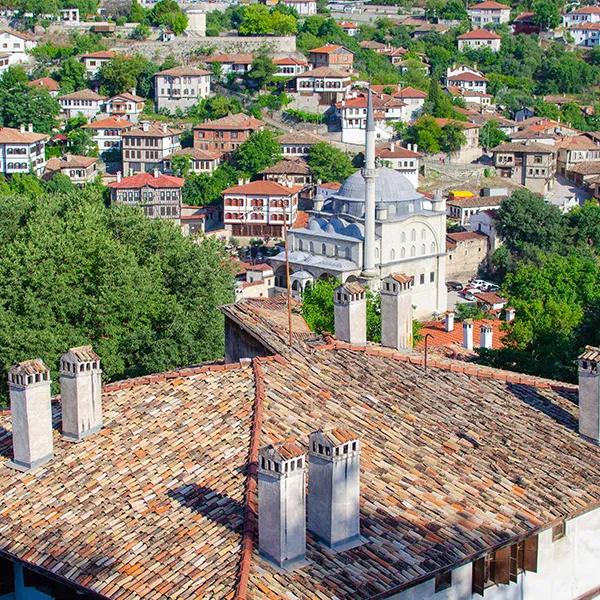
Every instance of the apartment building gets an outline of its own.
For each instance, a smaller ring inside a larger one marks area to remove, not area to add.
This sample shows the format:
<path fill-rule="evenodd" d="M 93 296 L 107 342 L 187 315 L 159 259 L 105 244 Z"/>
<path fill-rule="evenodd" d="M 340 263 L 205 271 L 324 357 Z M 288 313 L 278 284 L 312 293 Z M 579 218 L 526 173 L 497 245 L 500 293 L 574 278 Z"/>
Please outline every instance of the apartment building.
<path fill-rule="evenodd" d="M 29 62 L 28 52 L 37 46 L 37 42 L 34 36 L 29 33 L 8 29 L 0 30 L 0 52 L 9 55 L 8 61 L 10 65 L 15 64 Z"/>
<path fill-rule="evenodd" d="M 483 2 L 477 3 L 468 8 L 467 12 L 473 26 L 478 27 L 482 27 L 487 24 L 494 25 L 510 22 L 510 6 L 505 5 L 492 0 L 484 0 Z"/>
<path fill-rule="evenodd" d="M 80 57 L 80 60 L 83 64 L 85 68 L 87 76 L 92 79 L 96 78 L 102 65 L 113 59 L 117 54 L 116 52 L 103 50 L 100 51 L 84 54 Z"/>
<path fill-rule="evenodd" d="M 145 99 L 133 93 L 125 92 L 126 93 L 119 94 L 107 100 L 105 107 L 105 112 L 112 117 L 121 118 L 126 118 L 133 123 L 137 123 L 143 111 L 145 104 Z"/>
<path fill-rule="evenodd" d="M 239 112 L 238 114 L 230 115 L 195 126 L 193 130 L 194 148 L 200 149 L 221 155 L 230 153 L 235 151 L 242 143 L 248 139 L 253 132 L 262 130 L 265 126 L 265 122 Z"/>
<path fill-rule="evenodd" d="M 80 115 L 90 120 L 103 111 L 104 105 L 107 98 L 90 89 L 84 89 L 68 94 L 62 95 L 57 98 L 63 113 L 67 119 L 75 117 Z"/>
<path fill-rule="evenodd" d="M 197 174 L 204 173 L 210 174 L 217 168 L 221 161 L 220 154 L 194 148 L 184 148 L 176 151 L 162 160 L 161 167 L 162 172 L 173 173 L 173 158 L 180 156 L 184 156 L 189 157 L 189 166 L 190 172 Z"/>
<path fill-rule="evenodd" d="M 107 151 L 114 149 L 121 150 L 122 144 L 122 133 L 133 128 L 134 124 L 126 118 L 108 117 L 83 125 L 83 128 L 90 129 L 93 133 L 93 138 L 97 145 L 101 155 Z"/>
<path fill-rule="evenodd" d="M 130 174 L 144 172 L 150 172 L 160 167 L 162 160 L 176 151 L 180 149 L 180 136 L 182 131 L 164 123 L 151 123 L 143 120 L 140 126 L 122 132 L 122 157 L 123 173 Z"/>
<path fill-rule="evenodd" d="M 466 50 L 473 49 L 478 50 L 484 48 L 488 48 L 493 51 L 496 52 L 500 50 L 501 42 L 501 36 L 489 30 L 481 28 L 478 28 L 463 34 L 462 34 L 457 37 L 458 48 L 461 52 Z"/>
<path fill-rule="evenodd" d="M 308 96 L 317 95 L 319 103 L 323 105 L 329 105 L 342 100 L 350 88 L 352 83 L 351 76 L 349 72 L 324 66 L 315 68 L 296 76 L 295 81 L 295 85 L 297 93 L 302 96 Z"/>
<path fill-rule="evenodd" d="M 44 178 L 49 179 L 59 173 L 68 177 L 75 185 L 82 185 L 93 182 L 99 173 L 98 168 L 98 158 L 78 155 L 67 154 L 61 157 L 54 157 L 49 159 L 46 165 L 46 170 L 44 174 Z"/>
<path fill-rule="evenodd" d="M 566 176 L 569 171 L 576 165 L 581 163 L 600 160 L 600 146 L 595 143 L 586 136 L 576 136 L 566 137 L 556 143 L 557 157 L 557 172 L 561 175 Z"/>
<path fill-rule="evenodd" d="M 154 74 L 154 94 L 156 110 L 166 109 L 170 111 L 189 108 L 195 105 L 200 99 L 208 97 L 210 93 L 211 73 L 205 70 L 201 70 L 190 67 L 183 66 L 169 69 Z"/>
<path fill-rule="evenodd" d="M 122 178 L 118 173 L 116 181 L 108 184 L 111 194 L 111 202 L 140 207 L 148 218 L 160 218 L 180 222 L 182 191 L 185 180 L 179 177 L 161 174 L 156 168 L 152 173 L 141 173 L 128 177 Z"/>
<path fill-rule="evenodd" d="M 273 75 L 275 77 L 291 77 L 302 74 L 310 68 L 306 60 L 291 56 L 279 58 L 273 59 L 273 64 L 276 66 L 277 70 Z"/>
<path fill-rule="evenodd" d="M 554 183 L 556 149 L 551 146 L 539 143 L 525 143 L 506 142 L 492 149 L 494 165 L 498 174 L 524 186 L 532 192 L 543 194 L 551 190 Z"/>
<path fill-rule="evenodd" d="M 44 171 L 46 163 L 45 152 L 45 146 L 49 138 L 46 134 L 34 133 L 31 124 L 26 128 L 22 125 L 19 129 L 4 127 L 0 127 L 0 173 L 4 175 L 11 175 L 17 173 L 33 173 L 39 177 Z"/>
<path fill-rule="evenodd" d="M 351 51 L 340 45 L 332 44 L 326 44 L 326 45 L 310 50 L 308 60 L 312 64 L 315 69 L 321 67 L 327 67 L 331 69 L 336 69 L 344 71 L 351 71 L 353 67 L 353 61 L 354 55 Z"/>
<path fill-rule="evenodd" d="M 298 211 L 298 195 L 304 185 L 282 185 L 276 181 L 262 180 L 263 181 L 242 182 L 223 191 L 224 219 L 225 228 L 230 230 L 233 236 L 258 237 L 268 236 L 282 238 L 285 226 L 290 226 L 295 222 Z"/>

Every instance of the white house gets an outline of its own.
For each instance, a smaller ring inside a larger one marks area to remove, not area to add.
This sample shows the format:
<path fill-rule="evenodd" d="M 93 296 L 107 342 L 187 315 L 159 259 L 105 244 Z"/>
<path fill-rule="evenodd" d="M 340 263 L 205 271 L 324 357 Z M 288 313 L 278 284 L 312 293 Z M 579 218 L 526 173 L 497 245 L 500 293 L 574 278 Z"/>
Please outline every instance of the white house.
<path fill-rule="evenodd" d="M 468 8 L 467 12 L 473 26 L 481 27 L 487 24 L 496 24 L 509 23 L 511 7 L 492 0 L 484 0 L 483 2 L 477 3 Z"/>
<path fill-rule="evenodd" d="M 49 136 L 45 134 L 35 133 L 30 124 L 27 129 L 23 126 L 19 129 L 4 127 L 0 127 L 0 172 L 4 175 L 11 175 L 17 173 L 27 173 L 32 172 L 40 177 L 45 169 L 46 164 L 45 151 L 45 146 Z"/>
<path fill-rule="evenodd" d="M 118 54 L 113 51 L 98 51 L 91 53 L 83 54 L 80 58 L 80 60 L 84 65 L 87 74 L 89 78 L 95 78 L 102 65 L 111 60 Z"/>
<path fill-rule="evenodd" d="M 308 17 L 317 14 L 317 5 L 316 0 L 279 0 L 279 3 L 292 8 L 295 9 L 300 17 Z"/>
<path fill-rule="evenodd" d="M 9 55 L 9 64 L 23 63 L 28 61 L 28 52 L 37 46 L 37 42 L 34 36 L 28 33 L 17 31 L 10 29 L 5 29 L 0 31 L 0 53 L 4 53 Z"/>
<path fill-rule="evenodd" d="M 143 111 L 145 103 L 145 99 L 132 93 L 126 92 L 125 93 L 119 94 L 107 100 L 105 107 L 105 112 L 111 116 L 116 117 L 124 117 L 135 123 L 139 120 L 139 118 Z"/>
<path fill-rule="evenodd" d="M 422 157 L 422 154 L 418 153 L 416 145 L 408 144 L 408 147 L 404 147 L 394 142 L 390 142 L 389 144 L 376 148 L 376 156 L 379 162 L 397 171 L 406 177 L 411 184 L 416 188 L 419 186 L 419 161 Z"/>
<path fill-rule="evenodd" d="M 491 31 L 482 28 L 478 28 L 458 36 L 457 40 L 459 52 L 470 49 L 477 49 L 488 48 L 493 51 L 496 52 L 500 50 L 501 42 L 501 36 Z"/>
<path fill-rule="evenodd" d="M 447 86 L 452 86 L 480 92 L 485 94 L 487 90 L 487 80 L 482 73 L 466 65 L 460 65 L 456 67 L 448 68 L 445 80 Z"/>
<path fill-rule="evenodd" d="M 278 70 L 272 76 L 279 77 L 292 77 L 303 73 L 309 69 L 309 63 L 305 60 L 291 56 L 279 58 L 273 59 L 273 63 Z"/>
<path fill-rule="evenodd" d="M 183 66 L 169 69 L 154 74 L 154 97 L 157 111 L 162 109 L 173 110 L 177 108 L 185 109 L 195 105 L 200 99 L 209 97 L 210 92 L 211 72 Z"/>
<path fill-rule="evenodd" d="M 319 94 L 321 104 L 331 104 L 342 99 L 350 88 L 351 84 L 351 74 L 348 72 L 328 67 L 318 67 L 296 76 L 296 91 L 302 95 L 306 95 Z"/>
<path fill-rule="evenodd" d="M 224 78 L 231 73 L 239 76 L 243 76 L 250 71 L 253 59 L 253 55 L 248 53 L 237 53 L 233 54 L 216 54 L 206 58 L 204 62 L 209 65 L 220 65 L 220 77 Z"/>
<path fill-rule="evenodd" d="M 358 24 L 354 22 L 347 21 L 343 21 L 338 24 L 346 34 L 353 37 L 359 34 L 360 28 Z"/>
<path fill-rule="evenodd" d="M 568 13 L 563 16 L 563 24 L 568 28 L 585 23 L 596 23 L 600 22 L 600 6 L 594 5 L 589 6 L 583 6 Z"/>
<path fill-rule="evenodd" d="M 578 46 L 589 47 L 597 46 L 600 42 L 600 22 L 585 22 L 571 26 L 569 30 L 574 39 L 574 43 Z"/>
<path fill-rule="evenodd" d="M 7 70 L 10 65 L 10 54 L 5 52 L 0 52 L 0 74 Z"/>
<path fill-rule="evenodd" d="M 107 98 L 97 93 L 90 89 L 85 89 L 57 97 L 63 113 L 67 119 L 80 115 L 84 116 L 88 120 L 92 119 L 103 110 L 104 104 Z"/>
<path fill-rule="evenodd" d="M 425 101 L 427 97 L 427 93 L 421 90 L 411 87 L 400 88 L 397 92 L 392 93 L 394 97 L 403 101 L 406 106 L 406 114 L 409 121 L 415 120 L 421 114 Z"/>
<path fill-rule="evenodd" d="M 101 154 L 114 148 L 120 150 L 122 146 L 122 133 L 129 130 L 134 126 L 132 122 L 125 118 L 109 117 L 95 121 L 84 125 L 83 127 L 92 131 L 94 140 L 96 143 Z"/>

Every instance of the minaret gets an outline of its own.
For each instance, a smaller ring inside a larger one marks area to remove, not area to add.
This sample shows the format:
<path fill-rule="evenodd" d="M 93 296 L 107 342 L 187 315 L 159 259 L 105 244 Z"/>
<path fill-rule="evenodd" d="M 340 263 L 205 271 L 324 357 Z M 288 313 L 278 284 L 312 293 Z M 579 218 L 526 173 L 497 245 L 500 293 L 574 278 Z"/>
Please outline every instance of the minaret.
<path fill-rule="evenodd" d="M 375 267 L 375 189 L 376 180 L 375 159 L 375 127 L 372 104 L 372 97 L 370 88 L 369 87 L 367 109 L 365 143 L 365 165 L 362 171 L 363 178 L 365 179 L 365 210 L 364 233 L 364 255 L 362 276 L 366 278 L 374 278 L 377 273 Z"/>

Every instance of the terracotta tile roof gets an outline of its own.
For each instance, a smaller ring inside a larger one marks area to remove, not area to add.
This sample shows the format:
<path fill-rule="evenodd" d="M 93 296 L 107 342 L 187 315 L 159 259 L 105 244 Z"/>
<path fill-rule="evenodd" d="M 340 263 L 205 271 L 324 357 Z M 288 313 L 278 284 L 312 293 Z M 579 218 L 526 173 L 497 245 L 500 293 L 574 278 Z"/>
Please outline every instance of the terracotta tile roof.
<path fill-rule="evenodd" d="M 326 142 L 327 140 L 319 135 L 303 131 L 294 131 L 296 132 L 282 134 L 278 139 L 279 143 L 283 145 L 307 145 L 305 146 L 313 145 L 317 143 Z"/>
<path fill-rule="evenodd" d="M 299 210 L 297 214 L 296 220 L 293 225 L 293 228 L 296 229 L 306 228 L 308 224 L 310 216 L 307 212 Z"/>
<path fill-rule="evenodd" d="M 106 51 L 99 51 L 85 54 L 81 55 L 81 59 L 93 58 L 100 59 L 111 59 L 118 55 L 113 51 L 108 50 Z"/>
<path fill-rule="evenodd" d="M 423 155 L 417 152 L 415 152 L 397 144 L 395 144 L 393 150 L 390 145 L 383 147 L 376 148 L 376 156 L 383 159 L 388 158 L 421 158 Z"/>
<path fill-rule="evenodd" d="M 479 40 L 477 39 L 501 40 L 501 36 L 493 32 L 486 29 L 478 28 L 458 36 L 457 39 L 462 40 Z"/>
<path fill-rule="evenodd" d="M 260 180 L 256 181 L 253 181 L 246 184 L 241 184 L 227 188 L 223 192 L 223 194 L 243 194 L 273 196 L 289 196 L 297 193 L 304 187 L 301 185 L 295 185 L 288 187 L 280 184 L 274 181 L 266 180 Z"/>
<path fill-rule="evenodd" d="M 336 191 L 340 189 L 342 184 L 338 182 L 325 182 L 318 185 L 322 188 L 329 189 Z"/>
<path fill-rule="evenodd" d="M 526 153 L 552 153 L 556 152 L 556 148 L 548 144 L 536 143 L 522 143 L 504 142 L 493 148 L 492 147 L 492 152 L 503 152 Z"/>
<path fill-rule="evenodd" d="M 365 291 L 365 289 L 362 285 L 357 282 L 351 281 L 347 281 L 346 283 L 342 284 L 342 288 L 346 291 L 351 294 L 359 294 Z"/>
<path fill-rule="evenodd" d="M 485 1 L 470 6 L 468 10 L 477 9 L 483 9 L 490 10 L 488 9 L 505 10 L 510 10 L 510 6 L 505 5 L 494 1 L 495 0 L 483 0 Z"/>
<path fill-rule="evenodd" d="M 331 44 L 326 44 L 326 45 L 309 50 L 310 53 L 316 53 L 329 54 L 341 50 L 346 50 L 347 52 L 351 52 L 341 45 Z"/>
<path fill-rule="evenodd" d="M 559 137 L 557 135 L 551 132 L 546 131 L 545 129 L 541 130 L 537 129 L 537 130 L 532 127 L 529 127 L 510 134 L 510 140 L 533 140 L 539 139 L 541 140 L 556 139 Z"/>
<path fill-rule="evenodd" d="M 0 29 L 0 34 L 5 33 L 15 36 L 26 41 L 36 41 L 36 37 L 32 34 L 28 32 L 23 32 L 12 29 L 5 28 Z"/>
<path fill-rule="evenodd" d="M 10 367 L 9 371 L 11 375 L 16 375 L 23 376 L 47 373 L 49 369 L 41 359 L 32 359 L 17 363 Z"/>
<path fill-rule="evenodd" d="M 588 22 L 584 22 L 584 23 L 577 24 L 573 24 L 570 28 L 570 29 L 575 30 L 581 30 L 585 31 L 587 30 L 591 30 L 595 31 L 600 30 L 600 23 L 595 22 L 595 23 Z"/>
<path fill-rule="evenodd" d="M 394 96 L 400 98 L 423 98 L 423 99 L 427 98 L 427 93 L 421 90 L 411 87 L 400 88 L 400 90 L 393 93 Z"/>
<path fill-rule="evenodd" d="M 246 54 L 238 53 L 236 54 L 217 54 L 206 58 L 204 62 L 211 63 L 223 63 L 240 64 L 244 64 L 248 65 L 252 63 L 253 59 L 253 54 Z"/>
<path fill-rule="evenodd" d="M 483 303 L 491 305 L 496 304 L 504 304 L 508 301 L 494 292 L 477 292 L 473 294 L 477 299 Z"/>
<path fill-rule="evenodd" d="M 130 129 L 135 125 L 126 118 L 112 117 L 113 116 L 95 121 L 93 121 L 82 126 L 83 128 L 96 129 Z"/>
<path fill-rule="evenodd" d="M 279 58 L 273 59 L 273 64 L 278 65 L 301 65 L 305 66 L 308 65 L 307 61 L 303 59 L 299 59 L 295 57 L 288 56 L 288 57 Z"/>
<path fill-rule="evenodd" d="M 477 232 L 469 231 L 465 231 L 461 232 L 452 232 L 446 233 L 446 238 L 456 243 L 457 243 L 469 240 L 484 239 L 488 239 L 485 235 Z"/>
<path fill-rule="evenodd" d="M 299 159 L 282 159 L 274 165 L 266 168 L 261 171 L 260 174 L 292 174 L 309 175 L 311 172 L 306 161 Z"/>
<path fill-rule="evenodd" d="M 600 352 L 598 348 L 589 345 L 585 347 L 584 351 L 580 354 L 578 358 L 582 360 L 587 360 L 596 361 L 600 360 Z"/>
<path fill-rule="evenodd" d="M 74 155 L 66 155 L 61 157 L 55 157 L 51 158 L 47 161 L 46 168 L 49 171 L 59 170 L 65 168 L 86 168 L 98 162 L 98 157 L 93 157 Z"/>
<path fill-rule="evenodd" d="M 123 92 L 125 93 L 118 94 L 109 99 L 111 100 L 110 101 L 120 100 L 122 99 L 131 101 L 136 102 L 145 102 L 146 99 L 142 97 L 128 92 Z"/>
<path fill-rule="evenodd" d="M 567 14 L 600 14 L 600 6 L 585 6 L 576 9 Z"/>
<path fill-rule="evenodd" d="M 163 123 L 151 122 L 149 125 L 147 130 L 144 130 L 143 126 L 138 125 L 136 128 L 132 128 L 122 133 L 123 137 L 167 137 L 179 135 L 183 132 L 183 130 Z"/>
<path fill-rule="evenodd" d="M 428 340 L 428 347 L 431 349 L 440 349 L 442 348 L 450 350 L 453 356 L 462 356 L 475 355 L 475 352 L 468 352 L 463 346 L 463 329 L 462 322 L 456 321 L 453 331 L 447 332 L 443 321 L 429 321 L 422 324 L 422 328 L 420 332 L 422 339 L 416 344 L 416 348 L 420 350 L 424 349 L 424 337 L 427 333 L 432 335 Z M 489 325 L 492 329 L 492 349 L 499 349 L 503 347 L 503 340 L 507 333 L 504 328 L 505 322 L 498 319 L 473 320 L 473 342 L 474 348 L 480 347 L 481 340 L 480 335 L 480 329 L 481 325 Z"/>
<path fill-rule="evenodd" d="M 351 77 L 351 73 L 340 69 L 337 69 L 324 66 L 323 66 L 307 71 L 301 74 L 298 74 L 294 77 L 299 78 L 305 78 L 309 77 L 311 78 L 326 77 L 342 79 L 346 79 Z"/>
<path fill-rule="evenodd" d="M 108 187 L 115 189 L 137 189 L 145 187 L 149 187 L 159 189 L 165 189 L 182 188 L 185 182 L 183 178 L 162 174 L 160 172 L 156 178 L 153 173 L 144 172 L 128 177 L 124 178 L 119 182 L 116 181 L 108 184 Z"/>
<path fill-rule="evenodd" d="M 587 161 L 574 165 L 570 170 L 571 172 L 582 175 L 587 175 L 596 174 L 600 173 L 600 161 Z"/>
<path fill-rule="evenodd" d="M 28 85 L 31 87 L 44 87 L 49 91 L 54 92 L 58 91 L 60 87 L 57 81 L 49 77 L 41 77 L 43 78 L 36 79 L 29 82 Z"/>
<path fill-rule="evenodd" d="M 467 72 L 457 74 L 447 77 L 447 81 L 488 81 L 486 78 L 480 75 L 473 73 L 467 71 Z"/>
<path fill-rule="evenodd" d="M 385 49 L 386 48 L 386 44 L 372 40 L 367 40 L 359 42 L 359 45 L 361 48 L 377 50 Z"/>
<path fill-rule="evenodd" d="M 343 21 L 338 24 L 344 29 L 354 29 L 358 28 L 358 24 L 354 22 Z"/>
<path fill-rule="evenodd" d="M 189 156 L 194 159 L 199 160 L 205 160 L 212 161 L 219 160 L 220 156 L 219 154 L 197 148 L 183 148 L 174 152 L 165 158 L 170 159 L 175 156 L 185 155 Z"/>
<path fill-rule="evenodd" d="M 409 276 L 403 273 L 397 273 L 395 274 L 391 274 L 390 277 L 392 277 L 397 282 L 402 284 L 409 283 L 414 280 L 414 276 Z"/>
<path fill-rule="evenodd" d="M 0 127 L 0 144 L 10 144 L 29 143 L 33 143 L 49 139 L 49 135 L 26 131 L 21 131 L 20 129 L 5 127 Z"/>
<path fill-rule="evenodd" d="M 66 94 L 58 97 L 58 100 L 86 100 L 99 101 L 106 100 L 106 96 L 103 96 L 97 93 L 90 89 L 85 89 L 83 90 L 79 90 L 72 93 Z"/>
<path fill-rule="evenodd" d="M 180 66 L 169 69 L 155 73 L 154 77 L 159 76 L 173 76 L 180 77 L 185 76 L 190 77 L 205 76 L 209 76 L 212 74 L 206 70 L 200 70 L 192 67 L 186 66 Z"/>
<path fill-rule="evenodd" d="M 557 148 L 579 150 L 593 150 L 600 151 L 600 146 L 596 144 L 591 140 L 587 137 L 582 135 L 583 136 L 566 136 L 556 144 Z"/>
<path fill-rule="evenodd" d="M 433 118 L 441 128 L 449 124 L 455 125 L 463 129 L 478 129 L 481 127 L 479 124 L 451 119 L 443 118 Z"/>
<path fill-rule="evenodd" d="M 238 130 L 258 130 L 266 124 L 264 122 L 251 116 L 241 113 L 231 115 L 228 115 L 219 119 L 208 121 L 194 127 L 194 130 L 221 130 L 225 129 Z"/>

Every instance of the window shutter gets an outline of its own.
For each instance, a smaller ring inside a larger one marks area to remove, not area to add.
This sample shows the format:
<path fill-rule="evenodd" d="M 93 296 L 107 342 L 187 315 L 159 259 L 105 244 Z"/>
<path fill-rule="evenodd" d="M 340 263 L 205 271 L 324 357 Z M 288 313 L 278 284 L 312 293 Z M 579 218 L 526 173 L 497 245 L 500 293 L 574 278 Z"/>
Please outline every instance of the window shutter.
<path fill-rule="evenodd" d="M 494 569 L 494 582 L 497 584 L 510 584 L 510 566 L 511 550 L 509 546 L 497 549 L 494 555 L 495 568 Z"/>
<path fill-rule="evenodd" d="M 524 563 L 523 563 L 525 571 L 537 572 L 538 539 L 537 535 L 525 539 L 524 544 Z"/>
<path fill-rule="evenodd" d="M 512 545 L 510 549 L 510 569 L 509 567 L 510 575 L 510 581 L 516 583 L 518 580 L 519 556 L 520 545 L 518 543 Z"/>
<path fill-rule="evenodd" d="M 485 558 L 481 558 L 473 562 L 472 573 L 472 593 L 476 593 L 482 596 L 484 595 L 485 571 Z"/>

